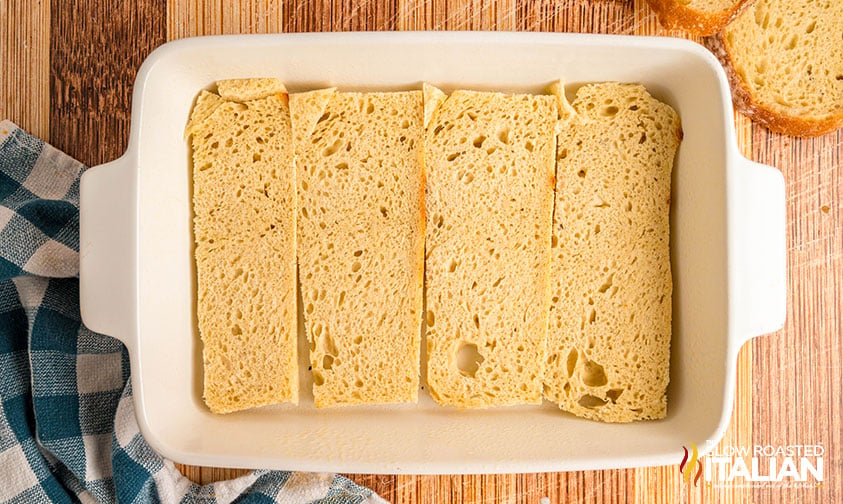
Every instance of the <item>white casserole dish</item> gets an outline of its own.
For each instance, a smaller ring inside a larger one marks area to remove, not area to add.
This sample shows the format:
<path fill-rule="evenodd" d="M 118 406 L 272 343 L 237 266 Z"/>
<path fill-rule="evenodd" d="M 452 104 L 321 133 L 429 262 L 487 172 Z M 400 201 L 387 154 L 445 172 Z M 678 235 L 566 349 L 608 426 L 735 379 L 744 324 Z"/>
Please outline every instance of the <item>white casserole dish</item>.
<path fill-rule="evenodd" d="M 683 447 L 694 441 L 705 454 L 717 444 L 729 422 L 733 400 L 736 359 L 740 346 L 750 338 L 782 327 L 785 315 L 785 202 L 783 177 L 777 170 L 745 160 L 737 151 L 729 87 L 717 60 L 699 45 L 680 39 L 597 35 L 434 32 L 231 36 L 188 39 L 163 45 L 143 63 L 134 88 L 130 145 L 122 158 L 86 171 L 81 185 L 81 306 L 84 323 L 95 331 L 117 337 L 129 348 L 137 419 L 144 436 L 156 450 L 176 461 L 195 465 L 372 473 L 482 473 L 558 471 L 678 464 Z M 573 89 L 578 83 L 609 80 L 639 82 L 679 111 L 685 135 L 674 169 L 671 217 L 671 256 L 674 279 L 673 333 L 667 419 L 612 426 L 576 418 L 551 405 L 467 411 L 440 408 L 422 390 L 418 405 L 363 407 L 317 410 L 313 406 L 305 345 L 300 345 L 301 404 L 261 408 L 223 416 L 211 414 L 202 401 L 202 357 L 195 316 L 195 276 L 192 256 L 190 151 L 183 133 L 196 94 L 220 78 L 278 76 L 294 91 L 327 86 L 373 90 L 417 88 L 425 80 L 449 90 L 458 87 L 538 92 L 561 76 Z"/>

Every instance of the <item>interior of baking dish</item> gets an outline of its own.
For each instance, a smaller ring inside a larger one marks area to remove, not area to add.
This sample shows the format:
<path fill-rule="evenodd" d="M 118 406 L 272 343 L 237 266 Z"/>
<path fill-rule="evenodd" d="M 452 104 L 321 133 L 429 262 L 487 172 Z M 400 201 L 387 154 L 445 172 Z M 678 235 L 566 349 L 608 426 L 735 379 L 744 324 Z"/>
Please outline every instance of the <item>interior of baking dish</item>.
<path fill-rule="evenodd" d="M 134 334 L 123 336 L 129 343 L 139 422 L 149 442 L 168 457 L 192 464 L 364 472 L 454 473 L 565 470 L 678 463 L 689 441 L 703 446 L 721 434 L 730 413 L 737 343 L 729 335 L 727 175 L 736 152 L 728 90 L 711 55 L 692 43 L 667 39 L 559 35 L 409 34 L 399 37 L 377 34 L 344 35 L 262 36 L 196 39 L 166 46 L 151 56 L 142 70 L 135 89 L 132 145 L 126 157 L 137 166 L 137 316 Z M 574 90 L 581 83 L 612 80 L 643 83 L 654 96 L 672 105 L 681 115 L 684 137 L 674 168 L 671 215 L 671 259 L 674 282 L 672 354 L 667 416 L 664 420 L 615 425 L 587 421 L 562 412 L 554 405 L 462 411 L 436 406 L 426 393 L 419 393 L 419 404 L 317 409 L 312 404 L 305 338 L 300 328 L 301 405 L 272 406 L 226 415 L 213 415 L 202 402 L 202 358 L 195 314 L 195 272 L 192 255 L 190 150 L 183 131 L 196 94 L 221 78 L 280 77 L 292 92 L 334 85 L 344 90 L 394 90 L 418 88 L 424 80 L 442 87 L 538 92 L 560 77 Z"/>

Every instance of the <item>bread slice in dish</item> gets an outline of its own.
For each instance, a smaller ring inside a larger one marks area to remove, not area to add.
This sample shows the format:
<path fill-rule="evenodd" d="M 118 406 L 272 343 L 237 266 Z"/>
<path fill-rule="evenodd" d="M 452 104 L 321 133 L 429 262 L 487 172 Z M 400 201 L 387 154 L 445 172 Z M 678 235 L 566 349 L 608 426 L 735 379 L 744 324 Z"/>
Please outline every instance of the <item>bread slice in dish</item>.
<path fill-rule="evenodd" d="M 466 408 L 541 403 L 549 298 L 550 236 L 553 202 L 555 127 L 558 115 L 555 97 L 546 95 L 508 94 L 459 90 L 447 96 L 426 86 L 428 101 L 436 101 L 427 126 L 425 149 L 427 175 L 426 202 L 427 227 L 425 284 L 426 294 L 427 383 L 431 395 L 438 404 Z"/>
<path fill-rule="evenodd" d="M 273 79 L 219 82 L 219 89 L 230 91 L 222 96 L 204 90 L 197 100 L 187 130 L 193 149 L 193 197 L 198 329 L 203 342 L 204 380 L 204 400 L 213 413 L 224 413 L 267 404 L 298 401 L 296 282 L 296 196 L 291 124 L 287 96 L 281 83 Z"/>
<path fill-rule="evenodd" d="M 721 34 L 705 40 L 706 44 L 722 62 L 729 78 L 736 107 L 752 119 L 777 132 L 797 136 L 817 136 L 843 128 L 843 5 L 841 1 L 790 0 L 758 0 L 727 25 Z"/>
<path fill-rule="evenodd" d="M 635 84 L 603 83 L 582 86 L 571 104 L 571 112 L 561 124 L 557 147 L 556 192 L 552 239 L 552 290 L 544 396 L 575 415 L 605 422 L 624 422 L 665 417 L 666 410 L 665 390 L 668 384 L 672 305 L 672 284 L 669 243 L 669 217 L 671 176 L 674 158 L 682 136 L 679 117 L 671 107 L 653 98 L 643 86 Z M 566 100 L 559 86 L 560 100 Z"/>
<path fill-rule="evenodd" d="M 309 340 L 315 405 L 319 407 L 362 404 L 416 402 L 418 393 L 422 300 L 424 229 L 423 210 L 423 100 L 421 91 L 386 93 L 347 93 L 329 89 L 291 95 L 291 107 L 296 143 L 296 159 L 299 200 L 299 272 L 307 336 Z"/>

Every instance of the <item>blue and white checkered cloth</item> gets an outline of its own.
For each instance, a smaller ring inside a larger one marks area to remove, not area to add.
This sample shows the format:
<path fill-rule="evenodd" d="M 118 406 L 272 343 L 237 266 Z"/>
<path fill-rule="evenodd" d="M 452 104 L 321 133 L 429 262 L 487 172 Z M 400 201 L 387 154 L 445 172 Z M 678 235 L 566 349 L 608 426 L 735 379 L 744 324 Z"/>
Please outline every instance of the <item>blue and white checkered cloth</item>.
<path fill-rule="evenodd" d="M 134 416 L 127 350 L 118 340 L 89 331 L 80 321 L 78 271 L 79 177 L 86 167 L 42 141 L 32 137 L 7 120 L 0 123 L 0 502 L 28 503 L 59 502 L 145 503 L 150 502 L 217 503 L 313 502 L 334 503 L 385 502 L 369 490 L 337 475 L 260 470 L 230 481 L 201 486 L 188 481 L 172 464 L 153 451 L 143 440 Z"/>

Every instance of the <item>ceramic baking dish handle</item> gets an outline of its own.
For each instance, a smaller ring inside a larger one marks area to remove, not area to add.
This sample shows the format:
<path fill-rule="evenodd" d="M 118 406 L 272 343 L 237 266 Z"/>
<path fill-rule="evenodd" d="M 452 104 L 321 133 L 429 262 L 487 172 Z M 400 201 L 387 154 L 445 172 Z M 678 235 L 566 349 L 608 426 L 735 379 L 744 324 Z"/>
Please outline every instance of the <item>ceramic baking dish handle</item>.
<path fill-rule="evenodd" d="M 136 291 L 135 267 L 136 261 L 136 173 L 131 165 L 130 156 L 126 154 L 117 160 L 88 169 L 82 176 L 80 190 L 80 304 L 83 323 L 91 330 L 118 338 L 125 343 L 134 332 Z"/>
<path fill-rule="evenodd" d="M 741 344 L 750 338 L 778 330 L 784 325 L 786 313 L 786 231 L 785 188 L 783 176 L 777 169 L 738 156 L 740 161 L 730 175 L 734 177 L 729 202 L 732 219 L 729 230 L 731 247 L 729 252 L 731 256 L 729 271 L 734 299 L 730 299 L 732 333 L 741 339 Z"/>

